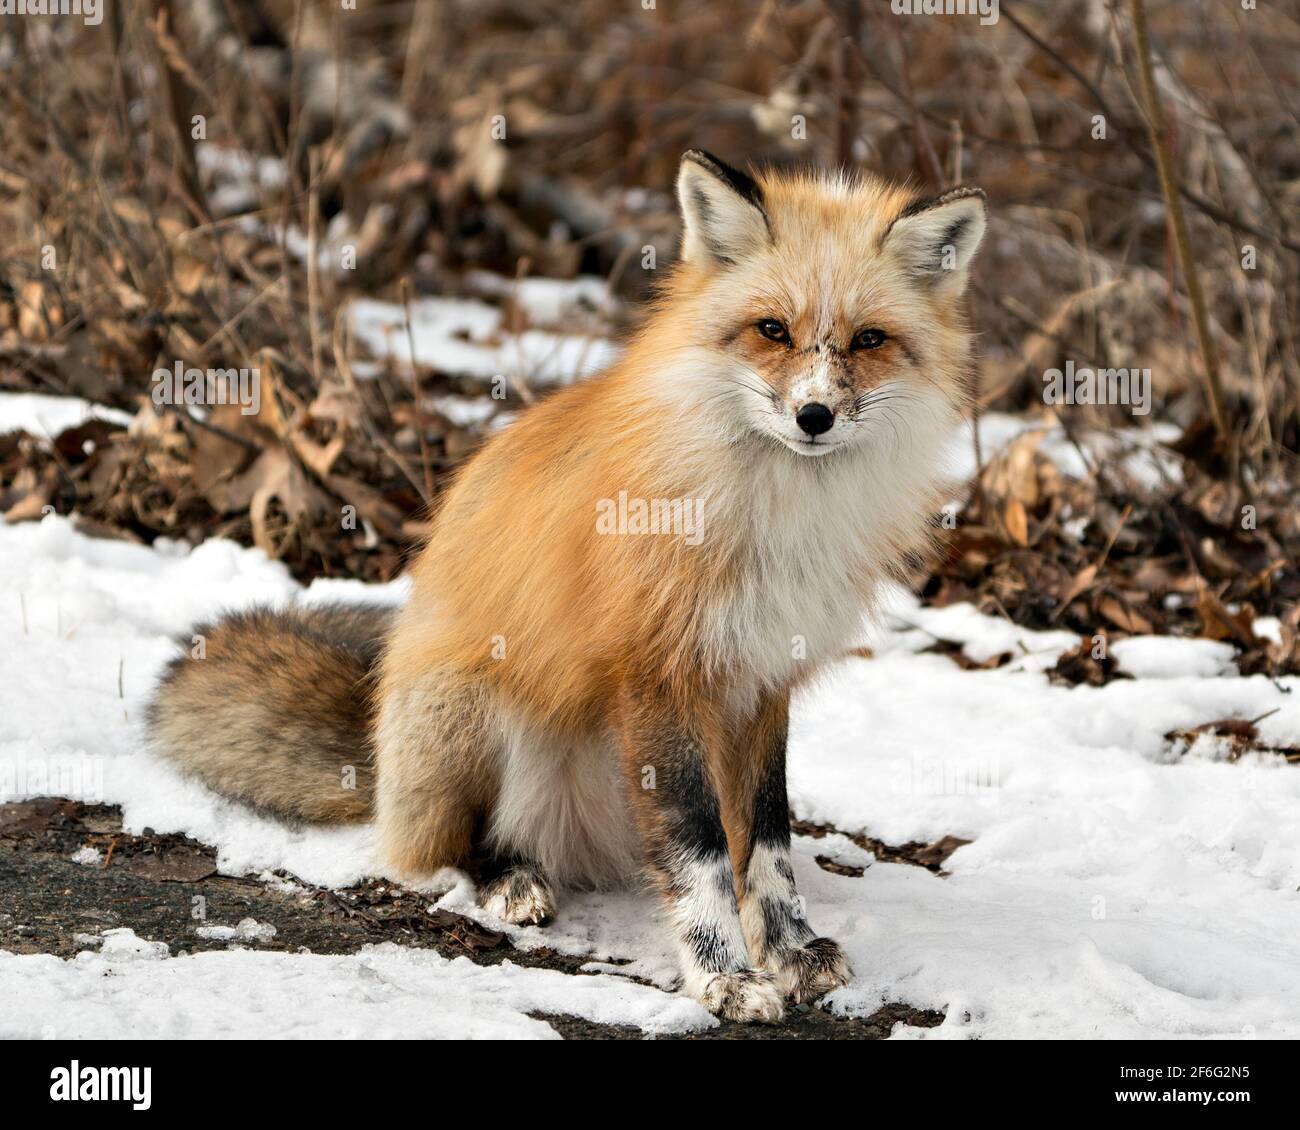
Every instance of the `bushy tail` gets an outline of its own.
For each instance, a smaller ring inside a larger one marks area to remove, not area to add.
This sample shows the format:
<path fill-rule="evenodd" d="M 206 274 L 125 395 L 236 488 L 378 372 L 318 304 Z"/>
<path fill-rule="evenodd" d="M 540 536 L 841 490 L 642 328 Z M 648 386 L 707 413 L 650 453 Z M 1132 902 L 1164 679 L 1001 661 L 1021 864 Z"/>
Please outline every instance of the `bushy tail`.
<path fill-rule="evenodd" d="M 374 672 L 395 613 L 392 609 L 332 605 L 307 608 L 255 609 L 195 627 L 183 653 L 171 662 L 148 709 L 147 723 L 153 747 L 218 792 L 280 817 L 316 822 L 369 820 L 373 809 L 374 771 L 370 729 Z"/>

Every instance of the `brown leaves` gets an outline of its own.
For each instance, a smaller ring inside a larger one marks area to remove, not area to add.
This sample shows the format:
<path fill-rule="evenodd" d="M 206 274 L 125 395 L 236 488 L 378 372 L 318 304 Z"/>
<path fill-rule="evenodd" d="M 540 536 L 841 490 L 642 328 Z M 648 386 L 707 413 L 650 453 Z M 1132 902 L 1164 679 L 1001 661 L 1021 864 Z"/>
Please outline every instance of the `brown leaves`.
<path fill-rule="evenodd" d="M 243 486 L 250 490 L 247 509 L 252 523 L 254 544 L 274 558 L 279 556 L 283 542 L 303 521 L 320 520 L 324 516 L 328 502 L 325 494 L 316 487 L 301 466 L 283 449 L 265 451 L 247 472 Z M 276 529 L 272 529 L 272 508 L 277 503 L 280 514 Z"/>
<path fill-rule="evenodd" d="M 58 483 L 58 467 L 51 462 L 38 469 L 34 466 L 26 465 L 19 468 L 0 500 L 5 506 L 3 513 L 5 521 L 9 523 L 41 519 L 54 498 Z"/>
<path fill-rule="evenodd" d="M 989 512 L 996 516 L 998 527 L 1013 544 L 1023 547 L 1030 546 L 1030 513 L 1039 507 L 1043 498 L 1055 491 L 1060 476 L 1053 464 L 1041 456 L 1039 449 L 1043 436 L 1042 430 L 1024 432 L 1004 448 L 985 468 L 981 484 Z"/>
<path fill-rule="evenodd" d="M 1300 746 L 1270 746 L 1260 740 L 1256 724 L 1276 711 L 1252 719 L 1226 718 L 1203 723 L 1189 729 L 1177 729 L 1167 732 L 1164 736 L 1179 756 L 1185 755 L 1197 743 L 1206 739 L 1217 739 L 1222 759 L 1232 762 L 1239 760 L 1244 754 L 1254 752 L 1278 755 L 1293 764 L 1300 764 Z"/>
<path fill-rule="evenodd" d="M 1296 631 L 1283 627 L 1281 643 L 1264 638 L 1252 628 L 1257 616 L 1272 615 L 1287 625 L 1300 620 L 1300 519 L 1286 484 L 1272 483 L 1247 502 L 1236 488 L 1206 476 L 1191 463 L 1182 467 L 1186 481 L 1139 487 L 1115 460 L 1083 480 L 1064 477 L 1041 451 L 1041 432 L 1021 434 L 986 465 L 978 487 L 948 542 L 948 555 L 934 570 L 923 594 L 937 606 L 968 599 L 987 612 L 1032 628 L 1069 628 L 1084 637 L 1084 647 L 1055 672 L 1060 679 L 1093 683 L 1115 677 L 1114 664 L 1090 658 L 1093 636 L 1176 634 L 1230 641 L 1239 649 L 1242 672 L 1278 674 L 1298 671 Z"/>
<path fill-rule="evenodd" d="M 944 876 L 942 865 L 953 852 L 972 841 L 949 835 L 929 843 L 912 841 L 896 847 L 862 833 L 849 834 L 826 824 L 818 824 L 792 817 L 791 826 L 794 833 L 820 839 L 832 833 L 844 835 L 860 848 L 870 852 L 881 862 L 892 863 L 896 862 L 916 865 Z M 839 874 L 862 873 L 862 869 L 839 864 L 829 866 L 821 861 L 824 857 L 818 857 L 817 861 L 824 869 Z"/>
<path fill-rule="evenodd" d="M 1050 681 L 1057 684 L 1101 686 L 1113 679 L 1130 677 L 1119 670 L 1117 662 L 1103 641 L 1103 646 L 1099 647 L 1090 640 L 1084 639 L 1077 647 L 1062 654 L 1055 665 L 1048 673 Z"/>
<path fill-rule="evenodd" d="M 1078 571 L 1070 581 L 1059 599 L 1059 607 L 1064 608 L 1069 606 L 1073 601 L 1091 588 L 1097 577 L 1099 570 L 1099 565 L 1095 563 L 1086 566 Z"/>
<path fill-rule="evenodd" d="M 198 474 L 195 484 L 218 514 L 249 513 L 254 543 L 272 557 L 279 557 L 284 544 L 300 524 L 320 523 L 331 508 L 331 502 L 296 453 L 296 431 L 275 408 L 273 399 L 266 411 L 247 415 L 240 405 L 232 404 L 213 409 L 207 427 L 196 429 L 194 466 Z M 316 462 L 321 462 L 319 445 L 311 445 Z"/>
<path fill-rule="evenodd" d="M 315 897 L 325 901 L 351 918 L 358 918 L 375 927 L 400 927 L 418 934 L 439 934 L 443 939 L 471 952 L 485 952 L 509 944 L 506 935 L 449 910 L 435 907 L 422 897 L 406 889 L 370 879 L 361 886 L 337 891 L 320 889 Z"/>
<path fill-rule="evenodd" d="M 923 650 L 927 653 L 940 654 L 947 657 L 963 670 L 993 670 L 1006 665 L 1013 658 L 1009 652 L 998 653 L 981 662 L 971 659 L 966 653 L 962 644 L 954 641 L 938 639 Z"/>

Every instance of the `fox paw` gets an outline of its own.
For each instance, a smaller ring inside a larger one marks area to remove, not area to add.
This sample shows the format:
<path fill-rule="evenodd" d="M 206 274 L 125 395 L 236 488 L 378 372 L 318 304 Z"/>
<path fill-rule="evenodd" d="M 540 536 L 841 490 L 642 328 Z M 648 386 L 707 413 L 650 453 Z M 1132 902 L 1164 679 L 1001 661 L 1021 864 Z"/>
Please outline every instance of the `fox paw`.
<path fill-rule="evenodd" d="M 828 937 L 813 938 L 798 949 L 782 951 L 769 955 L 764 964 L 766 969 L 770 970 L 782 991 L 795 1003 L 812 1001 L 848 983 L 852 975 L 851 967 L 838 944 Z"/>
<path fill-rule="evenodd" d="M 782 992 L 772 974 L 762 969 L 748 969 L 707 976 L 694 994 L 707 1009 L 722 1018 L 742 1022 L 756 1022 L 773 1023 L 782 1019 L 784 1012 Z"/>
<path fill-rule="evenodd" d="M 481 885 L 478 892 L 478 903 L 481 908 L 505 922 L 514 925 L 539 925 L 551 920 L 555 913 L 555 899 L 553 890 L 544 876 L 533 867 L 522 867 L 511 869 Z"/>

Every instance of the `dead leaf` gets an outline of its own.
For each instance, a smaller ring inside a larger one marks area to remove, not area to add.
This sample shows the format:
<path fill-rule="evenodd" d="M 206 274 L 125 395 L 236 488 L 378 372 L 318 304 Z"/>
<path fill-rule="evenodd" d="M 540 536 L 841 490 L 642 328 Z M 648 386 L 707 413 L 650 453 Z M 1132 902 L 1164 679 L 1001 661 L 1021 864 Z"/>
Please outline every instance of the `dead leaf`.
<path fill-rule="evenodd" d="M 994 500 L 1017 500 L 1026 508 L 1033 509 L 1040 498 L 1038 464 L 1042 458 L 1038 453 L 1045 431 L 1033 430 L 1020 435 L 986 466 L 982 479 L 985 495 Z"/>
<path fill-rule="evenodd" d="M 1102 596 L 1096 603 L 1097 611 L 1114 625 L 1131 634 L 1154 634 L 1154 628 L 1150 620 L 1112 596 Z"/>
<path fill-rule="evenodd" d="M 185 252 L 177 250 L 172 255 L 173 278 L 180 293 L 189 299 L 199 293 L 205 280 L 211 274 L 211 269 L 205 261 Z"/>
<path fill-rule="evenodd" d="M 1234 615 L 1208 585 L 1202 584 L 1198 591 L 1196 607 L 1204 625 L 1205 633 L 1210 639 L 1231 640 L 1245 647 L 1251 647 L 1259 642 L 1253 631 L 1254 611 L 1248 606 L 1244 606 Z"/>
<path fill-rule="evenodd" d="M 823 854 L 815 855 L 815 861 L 821 869 L 834 874 L 847 877 L 862 877 L 865 872 L 865 867 L 840 863 Z"/>
<path fill-rule="evenodd" d="M 1098 568 L 1096 564 L 1092 564 L 1085 567 L 1075 574 L 1068 589 L 1060 598 L 1058 612 L 1066 607 L 1091 587 L 1096 579 Z"/>
<path fill-rule="evenodd" d="M 215 857 L 196 848 L 174 847 L 161 853 L 145 852 L 133 855 L 124 860 L 122 868 L 131 874 L 156 881 L 173 882 L 196 882 L 217 872 Z"/>
<path fill-rule="evenodd" d="M 295 451 L 306 466 L 319 478 L 323 480 L 329 476 L 334 463 L 345 448 L 345 437 L 341 432 L 325 445 L 318 444 L 299 433 L 295 433 L 292 438 Z"/>
<path fill-rule="evenodd" d="M 1027 514 L 1024 506 L 1019 499 L 1012 497 L 1006 504 L 1003 514 L 1003 521 L 1009 535 L 1015 543 L 1023 547 L 1027 547 L 1029 543 Z"/>
<path fill-rule="evenodd" d="M 127 223 L 142 226 L 148 226 L 151 214 L 148 208 L 139 200 L 129 197 L 119 197 L 113 201 L 111 208 L 114 214 Z"/>

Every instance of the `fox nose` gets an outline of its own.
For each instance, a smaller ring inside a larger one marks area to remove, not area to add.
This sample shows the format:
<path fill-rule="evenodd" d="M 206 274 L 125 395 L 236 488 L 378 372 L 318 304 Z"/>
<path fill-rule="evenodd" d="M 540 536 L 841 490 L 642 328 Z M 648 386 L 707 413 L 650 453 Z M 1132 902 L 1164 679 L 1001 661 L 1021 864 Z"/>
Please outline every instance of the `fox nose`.
<path fill-rule="evenodd" d="M 814 437 L 830 430 L 833 425 L 834 417 L 832 410 L 820 403 L 811 402 L 800 407 L 795 415 L 796 422 L 801 429 L 810 436 Z"/>

